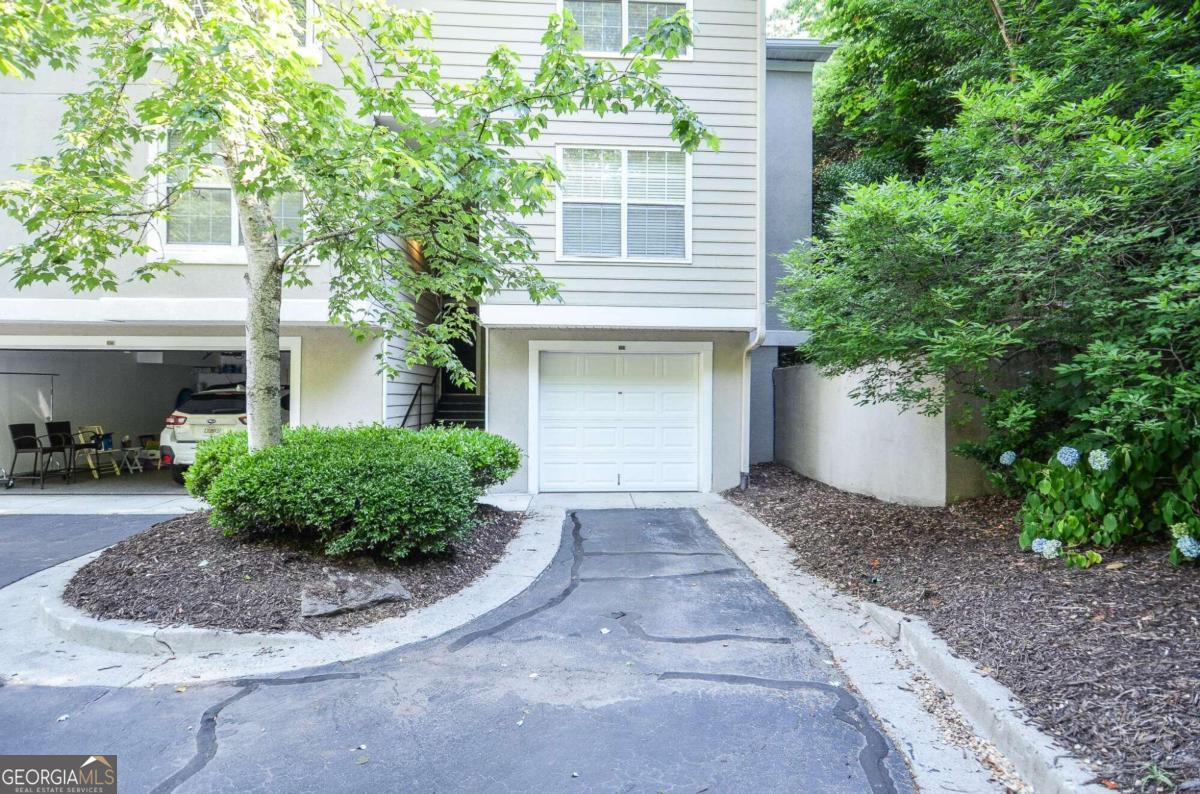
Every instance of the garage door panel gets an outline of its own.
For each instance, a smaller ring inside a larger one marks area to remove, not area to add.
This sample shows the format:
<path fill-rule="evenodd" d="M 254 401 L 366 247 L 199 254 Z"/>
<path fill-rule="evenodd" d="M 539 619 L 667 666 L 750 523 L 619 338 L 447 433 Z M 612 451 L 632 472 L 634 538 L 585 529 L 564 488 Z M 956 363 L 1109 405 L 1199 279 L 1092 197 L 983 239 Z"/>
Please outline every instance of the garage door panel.
<path fill-rule="evenodd" d="M 579 428 L 573 426 L 569 427 L 557 427 L 548 425 L 543 427 L 543 448 L 549 451 L 564 450 L 575 451 L 580 448 L 580 435 Z"/>
<path fill-rule="evenodd" d="M 608 490 L 694 490 L 698 488 L 700 451 L 699 424 L 700 355 L 692 353 L 566 353 L 540 352 L 539 369 L 539 488 L 549 491 Z"/>
<path fill-rule="evenodd" d="M 606 412 L 615 415 L 620 411 L 621 405 L 620 395 L 610 389 L 604 392 L 584 390 L 588 387 L 579 387 L 582 391 L 578 402 L 583 412 L 589 415 L 595 412 Z"/>
<path fill-rule="evenodd" d="M 660 432 L 659 444 L 665 449 L 687 451 L 692 452 L 696 451 L 697 429 L 694 425 L 683 427 L 663 427 Z"/>
<path fill-rule="evenodd" d="M 604 427 L 585 427 L 582 434 L 584 447 L 590 451 L 601 449 L 617 449 L 619 445 L 619 432 L 617 428 L 608 426 Z"/>
<path fill-rule="evenodd" d="M 625 415 L 636 414 L 643 414 L 649 416 L 656 415 L 659 411 L 660 402 L 656 393 L 648 391 L 641 392 L 635 391 L 627 391 L 621 395 L 621 407 Z"/>
<path fill-rule="evenodd" d="M 621 357 L 617 355 L 591 355 L 584 357 L 582 371 L 584 382 L 602 384 L 614 383 L 618 380 L 621 370 Z"/>
<path fill-rule="evenodd" d="M 548 416 L 558 414 L 573 416 L 577 415 L 580 395 L 576 389 L 543 388 L 541 395 L 541 411 L 543 416 Z"/>
<path fill-rule="evenodd" d="M 608 488 L 609 484 L 617 480 L 619 465 L 614 459 L 609 461 L 571 462 L 544 462 L 542 466 L 543 488 L 547 490 L 569 491 L 584 490 L 602 490 Z"/>

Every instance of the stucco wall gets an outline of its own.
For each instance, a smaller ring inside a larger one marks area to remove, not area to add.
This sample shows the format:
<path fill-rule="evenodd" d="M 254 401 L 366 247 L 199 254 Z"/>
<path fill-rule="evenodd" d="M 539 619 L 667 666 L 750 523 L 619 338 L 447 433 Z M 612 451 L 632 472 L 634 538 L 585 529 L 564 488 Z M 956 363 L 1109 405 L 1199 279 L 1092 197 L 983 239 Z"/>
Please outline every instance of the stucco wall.
<path fill-rule="evenodd" d="M 811 365 L 775 369 L 775 460 L 804 475 L 841 489 L 900 503 L 934 506 L 986 492 L 986 483 L 975 464 L 949 452 L 961 435 L 944 416 L 928 417 L 913 411 L 902 412 L 890 404 L 859 406 L 848 395 L 857 382 L 853 374 L 832 379 L 821 377 Z"/>
<path fill-rule="evenodd" d="M 529 341 L 536 340 L 655 341 L 714 341 L 713 353 L 712 490 L 721 491 L 738 485 L 740 459 L 742 373 L 747 336 L 741 333 L 668 332 L 548 329 L 490 329 L 487 338 L 487 429 L 517 443 L 526 454 L 522 467 L 512 479 L 497 488 L 497 492 L 523 492 L 528 490 Z"/>

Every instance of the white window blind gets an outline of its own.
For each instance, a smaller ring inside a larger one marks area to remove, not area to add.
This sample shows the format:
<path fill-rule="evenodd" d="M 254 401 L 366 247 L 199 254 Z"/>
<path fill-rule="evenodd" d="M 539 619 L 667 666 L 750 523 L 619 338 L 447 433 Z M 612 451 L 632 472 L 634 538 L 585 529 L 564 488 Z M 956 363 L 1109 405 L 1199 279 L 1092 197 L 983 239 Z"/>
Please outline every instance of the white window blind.
<path fill-rule="evenodd" d="M 686 1 L 658 0 L 650 3 L 640 0 L 563 0 L 562 6 L 574 19 L 583 38 L 583 47 L 586 52 L 613 54 L 619 53 L 632 37 L 645 35 L 652 20 L 670 17 L 687 7 Z"/>
<path fill-rule="evenodd" d="M 657 260 L 682 260 L 688 257 L 688 168 L 686 156 L 682 152 L 639 150 L 564 148 L 561 155 L 563 176 L 560 198 L 560 249 L 564 257 Z"/>
<path fill-rule="evenodd" d="M 644 35 L 648 29 L 651 22 L 656 19 L 669 18 L 686 7 L 685 2 L 641 2 L 637 0 L 630 0 L 628 7 L 628 34 L 630 38 Z"/>
<path fill-rule="evenodd" d="M 211 166 L 203 169 L 193 180 L 191 188 L 175 200 L 166 221 L 166 244 L 171 245 L 198 246 L 230 246 L 243 244 L 235 199 L 214 144 L 210 141 L 202 150 L 212 161 Z M 298 240 L 303 218 L 303 198 L 300 192 L 279 193 L 270 200 L 281 244 Z M 174 135 L 168 135 L 168 148 L 174 148 L 178 143 Z M 167 180 L 168 187 L 173 187 L 179 176 L 173 173 Z"/>

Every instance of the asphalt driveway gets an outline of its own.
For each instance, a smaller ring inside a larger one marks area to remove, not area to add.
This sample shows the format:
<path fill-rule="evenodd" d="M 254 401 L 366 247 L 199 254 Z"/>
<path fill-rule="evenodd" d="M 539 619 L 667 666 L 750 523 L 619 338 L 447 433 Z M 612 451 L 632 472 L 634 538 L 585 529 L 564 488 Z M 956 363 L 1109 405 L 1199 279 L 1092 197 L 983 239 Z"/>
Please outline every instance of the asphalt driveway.
<path fill-rule="evenodd" d="M 475 791 L 901 792 L 913 790 L 905 765 L 859 700 L 843 688 L 829 654 L 719 541 L 693 509 L 581 511 L 567 515 L 562 546 L 551 568 L 518 598 L 447 636 L 377 656 L 279 677 L 210 684 L 117 689 L 43 687 L 13 684 L 0 687 L 0 753 L 116 753 L 123 791 Z"/>
<path fill-rule="evenodd" d="M 43 515 L 0 515 L 0 587 L 6 586 L 33 573 L 105 547 L 172 517 L 171 515 Z"/>

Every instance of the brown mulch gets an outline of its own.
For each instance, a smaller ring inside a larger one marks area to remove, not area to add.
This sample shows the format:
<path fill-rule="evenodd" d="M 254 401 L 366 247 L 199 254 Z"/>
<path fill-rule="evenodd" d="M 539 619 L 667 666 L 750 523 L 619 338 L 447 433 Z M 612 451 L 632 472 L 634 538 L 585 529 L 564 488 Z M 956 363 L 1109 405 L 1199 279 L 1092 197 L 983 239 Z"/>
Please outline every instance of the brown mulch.
<path fill-rule="evenodd" d="M 208 525 L 207 513 L 194 513 L 160 523 L 111 547 L 77 573 L 65 589 L 64 600 L 95 617 L 139 620 L 162 626 L 186 625 L 242 631 L 276 632 L 298 630 L 314 633 L 348 630 L 433 603 L 460 591 L 494 565 L 518 531 L 524 514 L 481 506 L 476 515 L 478 527 L 444 554 L 413 558 L 401 564 L 381 563 L 369 558 L 327 558 L 308 548 L 228 537 Z M 330 572 L 350 572 L 368 580 L 384 574 L 396 575 L 413 596 L 411 601 L 382 604 L 360 611 L 327 617 L 303 619 L 299 616 L 301 595 L 306 586 L 321 587 Z"/>
<path fill-rule="evenodd" d="M 724 495 L 788 538 L 805 568 L 850 594 L 923 617 L 944 640 L 1016 693 L 1036 722 L 1096 768 L 1099 778 L 1136 792 L 1151 768 L 1165 770 L 1180 790 L 1200 791 L 1200 570 L 1170 565 L 1165 544 L 1107 552 L 1102 564 L 1087 570 L 1073 570 L 1018 548 L 1017 501 L 1000 497 L 983 498 L 944 508 L 900 506 L 845 492 L 805 478 L 779 465 L 755 467 L 748 490 Z"/>

